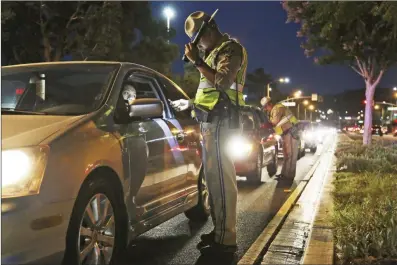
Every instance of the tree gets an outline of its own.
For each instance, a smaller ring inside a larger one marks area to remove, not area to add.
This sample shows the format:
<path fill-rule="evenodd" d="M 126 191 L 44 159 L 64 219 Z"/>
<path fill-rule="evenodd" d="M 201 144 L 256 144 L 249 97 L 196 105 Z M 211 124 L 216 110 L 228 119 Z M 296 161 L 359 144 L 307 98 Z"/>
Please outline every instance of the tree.
<path fill-rule="evenodd" d="M 262 97 L 267 95 L 266 90 L 269 83 L 273 82 L 271 85 L 272 90 L 271 93 L 271 98 L 276 102 L 280 101 L 285 98 L 285 95 L 278 89 L 277 84 L 274 80 L 271 74 L 266 73 L 264 69 L 262 68 L 256 68 L 252 73 L 248 73 L 247 75 L 247 79 L 248 83 L 252 83 L 253 83 L 254 90 L 257 90 L 256 93 L 259 101 Z M 248 84 L 248 88 L 249 87 L 251 86 Z"/>
<path fill-rule="evenodd" d="M 200 75 L 199 71 L 195 68 L 193 64 L 187 62 L 184 66 L 184 72 L 181 76 L 181 74 L 174 74 L 170 76 L 174 81 L 176 83 L 181 87 L 190 98 L 194 98 L 200 81 Z"/>
<path fill-rule="evenodd" d="M 9 60 L 9 64 L 49 61 L 58 61 L 68 55 L 74 60 L 102 60 L 127 61 L 141 64 L 152 68 L 166 74 L 171 73 L 171 62 L 179 56 L 177 46 L 173 44 L 168 44 L 166 40 L 168 36 L 165 23 L 154 20 L 151 14 L 150 4 L 146 2 L 102 1 L 82 1 L 78 2 L 66 1 L 54 1 L 52 2 L 2 2 L 2 14 L 3 34 L 2 43 L 5 55 L 14 55 Z M 172 29 L 170 38 L 176 32 Z"/>
<path fill-rule="evenodd" d="M 297 32 L 297 36 L 306 39 L 302 45 L 307 56 L 320 55 L 314 59 L 316 63 L 323 64 L 340 63 L 348 65 L 364 79 L 366 87 L 365 95 L 367 102 L 365 109 L 365 115 L 363 144 L 367 145 L 371 143 L 372 111 L 375 90 L 386 71 L 397 62 L 397 19 L 395 15 L 397 11 L 397 2 L 352 2 L 348 1 L 342 2 L 293 2 L 285 1 L 283 6 L 288 15 L 287 23 L 292 21 L 301 25 L 301 29 Z"/>

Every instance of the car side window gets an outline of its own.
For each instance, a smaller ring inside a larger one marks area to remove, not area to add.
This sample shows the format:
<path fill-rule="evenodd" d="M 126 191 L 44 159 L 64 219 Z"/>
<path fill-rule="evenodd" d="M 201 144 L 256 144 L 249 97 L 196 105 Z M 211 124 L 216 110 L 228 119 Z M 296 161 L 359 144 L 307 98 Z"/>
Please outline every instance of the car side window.
<path fill-rule="evenodd" d="M 167 99 L 173 101 L 181 99 L 189 99 L 189 98 L 183 90 L 178 86 L 174 83 L 168 79 L 163 77 L 160 77 L 160 81 L 162 88 L 162 90 L 164 94 Z M 188 111 L 177 112 L 172 108 L 170 108 L 172 113 L 175 118 L 180 119 L 191 119 L 190 112 Z"/>
<path fill-rule="evenodd" d="M 245 131 L 249 131 L 254 129 L 255 128 L 254 124 L 254 120 L 253 113 L 248 111 L 244 111 L 243 113 L 242 111 L 242 116 L 243 130 Z"/>
<path fill-rule="evenodd" d="M 151 80 L 141 76 L 137 77 L 139 78 L 129 78 L 127 82 L 124 83 L 124 85 L 128 84 L 133 86 L 135 88 L 136 92 L 136 97 L 137 99 L 148 98 L 159 98 L 158 94 L 155 89 L 154 86 L 153 82 Z"/>
<path fill-rule="evenodd" d="M 124 80 L 121 95 L 122 96 L 125 90 L 130 90 L 129 92 L 133 94 L 135 93 L 135 98 L 137 99 L 150 98 L 156 98 L 163 101 L 162 98 L 159 93 L 156 80 L 153 78 L 140 73 L 134 73 L 127 75 L 128 77 Z M 165 113 L 163 113 L 163 117 L 165 117 Z M 132 89 L 133 93 L 131 91 Z"/>

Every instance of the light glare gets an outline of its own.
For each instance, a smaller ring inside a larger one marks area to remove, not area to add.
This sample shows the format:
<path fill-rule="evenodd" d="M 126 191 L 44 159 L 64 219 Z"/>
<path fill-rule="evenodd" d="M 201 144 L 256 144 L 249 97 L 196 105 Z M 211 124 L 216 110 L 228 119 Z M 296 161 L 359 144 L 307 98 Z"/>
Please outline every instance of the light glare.
<path fill-rule="evenodd" d="M 175 13 L 173 9 L 169 7 L 166 7 L 163 12 L 164 12 L 164 15 L 169 19 L 173 18 L 175 15 Z"/>
<path fill-rule="evenodd" d="M 21 151 L 17 150 L 12 150 L 8 151 L 4 151 L 2 154 L 2 187 L 5 187 L 16 184 L 26 177 L 31 168 L 31 161 L 27 154 Z"/>

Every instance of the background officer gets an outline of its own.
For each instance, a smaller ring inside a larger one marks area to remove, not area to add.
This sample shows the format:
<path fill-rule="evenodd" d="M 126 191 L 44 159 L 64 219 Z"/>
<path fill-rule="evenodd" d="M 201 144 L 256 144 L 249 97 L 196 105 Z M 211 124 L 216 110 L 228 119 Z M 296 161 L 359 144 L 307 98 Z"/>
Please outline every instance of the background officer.
<path fill-rule="evenodd" d="M 283 105 L 279 103 L 274 105 L 269 97 L 265 97 L 261 99 L 261 104 L 265 111 L 269 112 L 269 120 L 274 127 L 275 134 L 281 136 L 283 143 L 283 163 L 281 175 L 278 177 L 286 179 L 291 180 L 295 179 L 296 169 L 296 165 L 298 156 L 299 136 L 300 138 L 298 128 L 296 125 L 299 122 L 289 109 Z"/>
<path fill-rule="evenodd" d="M 231 128 L 229 121 L 230 108 L 230 101 L 234 106 L 237 97 L 239 105 L 244 105 L 242 90 L 244 85 L 247 65 L 247 55 L 244 47 L 226 34 L 222 34 L 213 19 L 207 25 L 197 45 L 190 43 L 185 46 L 185 54 L 201 73 L 200 82 L 194 99 L 189 101 L 185 100 L 178 100 L 171 103 L 176 110 L 180 111 L 193 108 L 192 115 L 200 122 L 203 139 L 203 166 L 210 198 L 212 219 L 214 224 L 214 229 L 210 234 L 202 235 L 198 248 L 203 252 L 222 252 L 233 253 L 237 251 L 236 236 L 236 225 L 237 183 L 234 163 L 226 150 L 227 141 L 230 135 L 238 132 L 239 128 Z M 211 18 L 203 12 L 193 12 L 185 21 L 185 33 L 193 40 L 204 21 L 208 22 Z M 199 56 L 199 49 L 205 53 L 204 60 Z M 229 105 L 226 112 L 224 109 Z"/>

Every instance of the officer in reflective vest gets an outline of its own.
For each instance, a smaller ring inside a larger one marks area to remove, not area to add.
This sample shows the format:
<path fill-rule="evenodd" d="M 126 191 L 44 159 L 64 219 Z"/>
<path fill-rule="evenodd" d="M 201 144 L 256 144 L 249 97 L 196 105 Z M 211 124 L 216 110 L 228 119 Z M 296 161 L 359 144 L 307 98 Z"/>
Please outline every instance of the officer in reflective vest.
<path fill-rule="evenodd" d="M 296 170 L 296 165 L 298 157 L 299 145 L 299 133 L 297 125 L 298 121 L 288 108 L 283 105 L 279 103 L 274 105 L 269 97 L 265 97 L 261 99 L 261 104 L 265 111 L 269 112 L 269 120 L 274 127 L 275 134 L 281 136 L 283 144 L 283 163 L 281 175 L 277 176 L 282 179 L 292 180 L 295 178 Z"/>
<path fill-rule="evenodd" d="M 211 213 L 214 228 L 212 232 L 201 236 L 201 241 L 197 247 L 203 253 L 235 253 L 237 249 L 236 238 L 236 219 L 237 187 L 236 174 L 233 160 L 227 152 L 227 142 L 231 135 L 237 133 L 239 129 L 230 129 L 228 116 L 225 112 L 224 104 L 235 104 L 237 95 L 239 105 L 245 105 L 242 92 L 245 80 L 247 65 L 247 54 L 245 49 L 239 42 L 220 32 L 215 21 L 211 20 L 196 46 L 190 43 L 185 46 L 185 53 L 188 58 L 201 73 L 200 82 L 194 100 L 177 100 L 170 104 L 178 111 L 194 108 L 192 114 L 200 123 L 203 140 L 203 167 L 210 197 Z M 192 13 L 185 21 L 185 33 L 193 40 L 204 20 L 209 21 L 210 17 L 202 11 Z M 204 52 L 204 61 L 199 55 L 199 50 Z"/>

